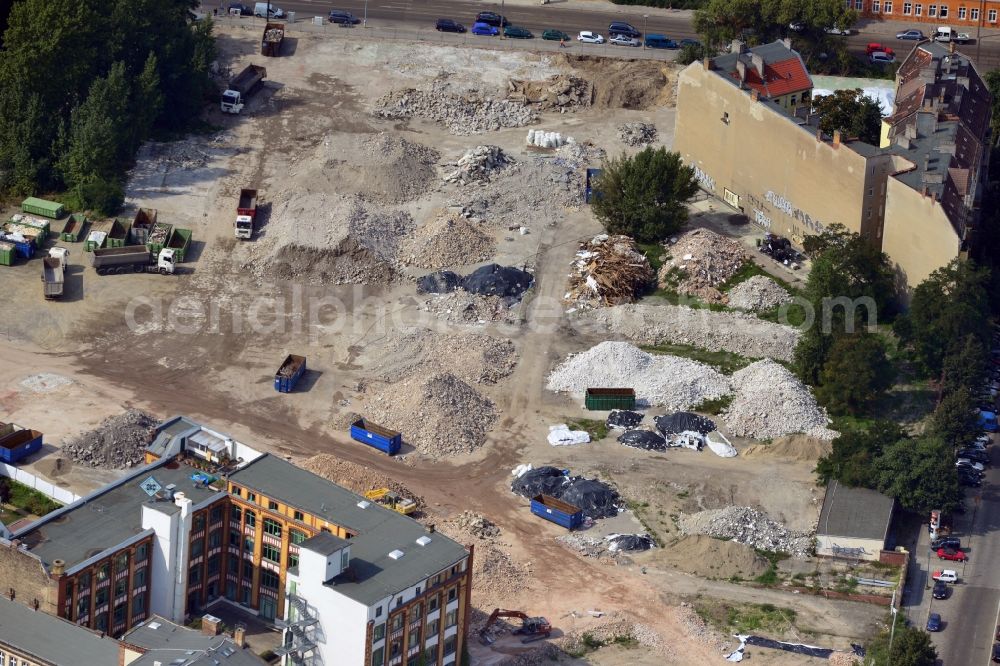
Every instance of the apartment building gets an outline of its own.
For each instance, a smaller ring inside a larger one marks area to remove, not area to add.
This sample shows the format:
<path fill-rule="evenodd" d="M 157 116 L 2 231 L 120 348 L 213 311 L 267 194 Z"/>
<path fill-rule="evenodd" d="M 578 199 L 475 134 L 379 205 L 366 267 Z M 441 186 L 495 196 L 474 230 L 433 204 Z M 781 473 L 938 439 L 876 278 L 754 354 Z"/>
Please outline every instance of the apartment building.
<path fill-rule="evenodd" d="M 989 28 L 999 28 L 1000 0 L 845 0 L 847 7 L 857 11 L 861 17 L 879 20 L 910 22 L 935 26 L 941 25 L 957 27 L 961 30 L 974 29 L 978 26 Z M 925 33 L 934 31 L 925 29 Z"/>
<path fill-rule="evenodd" d="M 125 477 L 0 539 L 0 591 L 53 615 L 113 636 L 122 636 L 154 615 L 179 624 L 217 603 L 232 603 L 282 627 L 288 636 L 283 655 L 288 663 L 337 664 L 397 664 L 407 651 L 437 649 L 437 659 L 426 664 L 450 664 L 459 652 L 469 609 L 472 552 L 440 534 L 427 532 L 419 523 L 297 467 L 181 416 L 159 425 L 146 451 L 146 464 Z M 434 597 L 450 623 L 433 633 L 421 626 L 418 643 L 408 637 L 397 644 L 374 636 L 380 618 L 430 607 Z M 314 566 L 300 570 L 300 557 L 308 560 L 331 539 L 343 541 L 337 574 L 320 579 Z M 371 615 L 362 622 L 341 603 L 341 596 L 366 605 Z M 291 608 L 297 615 L 297 624 L 288 624 Z M 309 631 L 301 631 L 305 615 L 309 615 Z"/>
<path fill-rule="evenodd" d="M 821 233 L 829 224 L 838 223 L 868 239 L 889 255 L 902 283 L 912 288 L 939 267 L 968 252 L 973 241 L 989 130 L 990 97 L 967 57 L 936 43 L 922 42 L 903 60 L 897 82 L 897 107 L 888 119 L 879 147 L 834 132 L 832 136 L 819 129 L 819 118 L 802 99 L 811 100 L 811 90 L 798 90 L 796 106 L 733 74 L 740 62 L 762 62 L 764 78 L 781 76 L 768 62 L 801 63 L 787 40 L 750 49 L 736 42 L 731 53 L 688 66 L 680 74 L 674 147 L 694 170 L 701 186 L 763 228 L 801 244 L 806 235 Z M 784 73 L 785 78 L 810 80 L 803 70 Z"/>

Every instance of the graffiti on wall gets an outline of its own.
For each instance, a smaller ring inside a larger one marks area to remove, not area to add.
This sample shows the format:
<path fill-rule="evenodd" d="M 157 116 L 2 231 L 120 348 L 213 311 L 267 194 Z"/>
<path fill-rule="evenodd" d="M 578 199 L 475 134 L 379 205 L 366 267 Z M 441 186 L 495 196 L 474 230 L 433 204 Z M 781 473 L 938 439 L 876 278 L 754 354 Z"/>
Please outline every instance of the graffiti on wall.
<path fill-rule="evenodd" d="M 831 544 L 831 551 L 833 556 L 846 558 L 859 559 L 868 554 L 868 551 L 863 547 L 843 547 L 836 544 Z"/>
<path fill-rule="evenodd" d="M 715 181 L 712 177 L 697 166 L 693 165 L 694 174 L 696 179 L 700 184 L 704 188 L 711 191 L 715 191 Z"/>
<path fill-rule="evenodd" d="M 765 229 L 770 230 L 771 226 L 771 220 L 764 212 L 760 210 L 755 208 L 753 209 L 754 217 L 754 222 L 758 225 Z"/>
<path fill-rule="evenodd" d="M 819 220 L 815 220 L 809 215 L 796 207 L 786 198 L 771 191 L 767 191 L 764 196 L 766 201 L 779 210 L 795 220 L 802 226 L 812 232 L 817 234 L 821 233 L 826 228 Z"/>

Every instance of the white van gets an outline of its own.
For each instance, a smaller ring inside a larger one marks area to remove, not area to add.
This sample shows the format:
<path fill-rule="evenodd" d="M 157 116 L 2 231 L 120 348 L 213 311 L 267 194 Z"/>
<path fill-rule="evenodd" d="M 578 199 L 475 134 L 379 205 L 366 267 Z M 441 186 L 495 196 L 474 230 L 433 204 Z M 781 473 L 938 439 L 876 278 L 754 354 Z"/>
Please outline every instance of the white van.
<path fill-rule="evenodd" d="M 265 2 L 256 2 L 254 10 L 254 16 L 264 18 L 285 18 L 285 11 L 271 3 Z"/>
<path fill-rule="evenodd" d="M 945 43 L 950 43 L 953 39 L 953 32 L 952 28 L 945 26 L 939 26 L 933 37 L 934 41 Z"/>

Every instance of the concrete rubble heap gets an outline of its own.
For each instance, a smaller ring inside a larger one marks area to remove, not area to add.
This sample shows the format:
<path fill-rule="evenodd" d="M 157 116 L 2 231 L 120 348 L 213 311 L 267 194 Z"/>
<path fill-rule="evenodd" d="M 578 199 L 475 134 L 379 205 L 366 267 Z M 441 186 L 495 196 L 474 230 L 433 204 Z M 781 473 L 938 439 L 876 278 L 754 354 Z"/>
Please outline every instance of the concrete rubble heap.
<path fill-rule="evenodd" d="M 803 433 L 821 439 L 833 439 L 838 433 L 826 427 L 830 421 L 824 409 L 819 406 L 807 387 L 786 368 L 772 360 L 764 359 L 735 372 L 731 377 L 734 393 L 733 400 L 724 413 L 724 418 L 730 433 L 737 436 L 765 439 L 793 433 Z"/>
<path fill-rule="evenodd" d="M 754 312 L 758 312 L 770 310 L 778 306 L 792 301 L 792 297 L 785 289 L 772 279 L 762 275 L 755 275 L 732 288 L 728 293 L 729 306 Z"/>
<path fill-rule="evenodd" d="M 492 232 L 481 223 L 474 222 L 460 215 L 449 215 L 445 214 L 429 221 L 421 226 L 403 243 L 402 260 L 403 264 L 426 268 L 437 269 L 452 266 L 459 266 L 487 260 L 493 257 L 496 251 L 496 245 Z"/>
<path fill-rule="evenodd" d="M 638 122 L 628 122 L 618 126 L 619 136 L 624 143 L 629 146 L 645 146 L 654 142 L 657 137 L 657 131 L 655 125 L 650 123 Z"/>
<path fill-rule="evenodd" d="M 505 169 L 515 161 L 499 147 L 494 145 L 482 145 L 469 149 L 456 163 L 444 165 L 448 167 L 456 167 L 444 176 L 445 182 L 454 182 L 464 185 L 470 183 L 488 181 L 495 172 Z"/>
<path fill-rule="evenodd" d="M 160 420 L 155 417 L 138 409 L 130 409 L 122 414 L 105 419 L 98 427 L 64 443 L 61 448 L 63 453 L 76 463 L 110 469 L 121 469 L 130 468 L 143 462 L 145 448 L 150 442 L 153 429 Z"/>
<path fill-rule="evenodd" d="M 392 90 L 374 103 L 374 116 L 390 119 L 421 118 L 443 124 L 455 135 L 469 135 L 528 125 L 537 118 L 536 112 L 522 102 L 507 100 L 498 100 L 477 92 L 459 95 L 436 88 L 429 90 L 410 89 Z"/>
<path fill-rule="evenodd" d="M 639 250 L 634 240 L 626 236 L 601 234 L 588 241 L 582 243 L 573 262 L 570 277 L 570 288 L 563 299 L 579 308 L 609 306 L 633 302 L 643 293 L 653 280 L 654 274 L 647 258 Z"/>
<path fill-rule="evenodd" d="M 407 487 L 388 476 L 362 465 L 338 458 L 331 454 L 317 454 L 303 461 L 301 466 L 305 469 L 360 494 L 376 489 L 387 488 L 415 502 L 420 507 L 424 507 L 424 500 L 410 491 Z"/>
<path fill-rule="evenodd" d="M 743 265 L 750 260 L 750 256 L 740 243 L 705 229 L 698 228 L 684 233 L 672 244 L 665 246 L 671 258 L 664 263 L 659 272 L 660 287 L 673 287 L 678 293 L 692 295 L 709 302 L 725 302 L 725 295 L 717 288 L 738 272 Z"/>
<path fill-rule="evenodd" d="M 594 94 L 593 85 L 584 79 L 566 75 L 558 75 L 543 81 L 528 81 L 513 79 L 509 80 L 507 99 L 521 104 L 528 105 L 542 111 L 555 110 L 571 110 L 577 107 L 586 107 L 592 105 Z"/>
<path fill-rule="evenodd" d="M 730 506 L 722 509 L 708 510 L 681 517 L 678 523 L 681 531 L 687 534 L 704 534 L 745 544 L 761 550 L 789 553 L 796 557 L 805 557 L 814 549 L 814 540 L 810 534 L 789 530 L 760 510 L 750 506 Z"/>

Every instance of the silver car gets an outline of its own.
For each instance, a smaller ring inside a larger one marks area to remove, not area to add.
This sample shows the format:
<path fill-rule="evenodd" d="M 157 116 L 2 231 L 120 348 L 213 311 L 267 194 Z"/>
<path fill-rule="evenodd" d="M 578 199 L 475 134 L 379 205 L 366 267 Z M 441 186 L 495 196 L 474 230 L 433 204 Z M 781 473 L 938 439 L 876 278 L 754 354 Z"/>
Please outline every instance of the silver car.
<path fill-rule="evenodd" d="M 638 47 L 642 44 L 639 39 L 620 34 L 610 36 L 609 43 L 613 45 L 618 45 L 634 47 Z"/>

